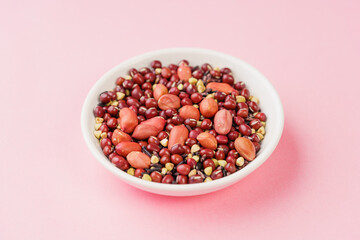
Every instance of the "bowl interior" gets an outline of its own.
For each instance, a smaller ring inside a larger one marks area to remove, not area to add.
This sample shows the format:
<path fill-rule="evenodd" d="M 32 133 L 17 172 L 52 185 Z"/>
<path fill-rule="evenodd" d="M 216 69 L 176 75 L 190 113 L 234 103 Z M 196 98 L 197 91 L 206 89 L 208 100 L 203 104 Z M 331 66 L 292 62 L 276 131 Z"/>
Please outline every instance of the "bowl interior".
<path fill-rule="evenodd" d="M 95 156 L 105 167 L 128 183 L 144 190 L 165 195 L 175 195 L 180 196 L 201 194 L 214 191 L 225 187 L 243 178 L 263 163 L 270 155 L 275 148 L 281 136 L 284 119 L 282 105 L 278 95 L 273 87 L 267 79 L 253 67 L 246 63 L 234 57 L 221 53 L 209 50 L 201 49 L 182 48 L 178 49 L 168 49 L 147 53 L 133 58 L 118 65 L 105 74 L 93 87 L 90 91 L 83 106 L 81 126 L 85 140 L 89 148 Z M 261 111 L 267 114 L 266 135 L 261 145 L 261 149 L 258 153 L 256 159 L 243 169 L 231 175 L 215 181 L 205 183 L 186 185 L 171 185 L 148 182 L 131 176 L 113 166 L 103 154 L 97 139 L 93 136 L 94 128 L 94 117 L 92 111 L 98 102 L 98 96 L 101 92 L 114 89 L 115 81 L 118 77 L 127 75 L 130 68 L 134 68 L 149 67 L 150 62 L 155 59 L 159 60 L 165 65 L 172 63 L 177 63 L 183 59 L 187 59 L 192 66 L 200 65 L 206 62 L 211 64 L 214 67 L 228 67 L 232 70 L 235 81 L 244 81 L 251 94 L 259 98 Z"/>

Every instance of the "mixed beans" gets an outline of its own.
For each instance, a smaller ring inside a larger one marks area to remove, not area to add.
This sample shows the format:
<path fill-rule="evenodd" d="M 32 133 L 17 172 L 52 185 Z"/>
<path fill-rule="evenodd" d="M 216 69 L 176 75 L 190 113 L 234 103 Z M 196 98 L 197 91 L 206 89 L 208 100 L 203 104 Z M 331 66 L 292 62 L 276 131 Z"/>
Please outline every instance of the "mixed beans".
<path fill-rule="evenodd" d="M 154 182 L 172 184 L 188 184 L 206 182 L 214 180 L 230 175 L 243 168 L 255 158 L 265 134 L 266 114 L 260 111 L 259 99 L 251 95 L 244 82 L 240 81 L 236 82 L 229 68 L 213 68 L 210 64 L 206 63 L 201 66 L 190 66 L 188 60 L 182 60 L 179 65 L 173 64 L 164 67 L 159 60 L 154 60 L 149 67 L 138 69 L 130 68 L 128 76 L 116 78 L 116 85 L 113 90 L 104 92 L 99 95 L 99 104 L 94 108 L 95 122 L 95 130 L 94 135 L 98 139 L 103 152 L 115 166 L 133 176 Z"/>

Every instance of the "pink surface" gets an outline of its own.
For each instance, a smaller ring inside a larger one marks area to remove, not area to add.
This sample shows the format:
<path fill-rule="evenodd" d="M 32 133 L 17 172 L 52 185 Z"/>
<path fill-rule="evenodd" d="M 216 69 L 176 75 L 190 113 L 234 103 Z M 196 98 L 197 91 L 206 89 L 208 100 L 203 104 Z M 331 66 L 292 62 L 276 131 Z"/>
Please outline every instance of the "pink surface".
<path fill-rule="evenodd" d="M 0 4 L 1 127 L 0 144 L 2 152 L 0 164 L 0 239 L 140 239 L 145 237 L 149 239 L 185 239 L 242 239 L 360 239 L 360 204 L 359 113 L 360 9 L 359 1 L 215 1 L 143 1 L 7 1 Z M 87 92 L 103 73 L 125 59 L 150 50 L 179 46 L 208 48 L 231 54 L 252 64 L 265 74 L 277 89 L 283 101 L 285 113 L 285 128 L 280 144 L 268 161 L 246 179 L 224 190 L 203 196 L 182 198 L 158 196 L 130 187 L 111 174 L 97 162 L 86 147 L 80 131 L 80 111 Z"/>

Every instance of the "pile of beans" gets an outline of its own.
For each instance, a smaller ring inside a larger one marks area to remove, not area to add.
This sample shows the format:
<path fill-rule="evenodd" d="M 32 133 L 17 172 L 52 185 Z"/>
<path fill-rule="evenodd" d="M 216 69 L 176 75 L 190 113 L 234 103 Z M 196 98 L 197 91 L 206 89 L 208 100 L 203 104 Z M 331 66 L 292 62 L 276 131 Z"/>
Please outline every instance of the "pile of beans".
<path fill-rule="evenodd" d="M 98 139 L 103 152 L 115 166 L 133 176 L 155 182 L 171 184 L 188 184 L 206 182 L 214 180 L 230 175 L 243 168 L 255 158 L 265 134 L 266 116 L 260 109 L 258 99 L 251 95 L 244 82 L 240 81 L 236 82 L 229 68 L 213 68 L 210 64 L 206 63 L 201 66 L 190 66 L 188 60 L 182 60 L 179 65 L 171 64 L 164 67 L 159 60 L 154 60 L 149 67 L 129 70 L 129 75 L 117 78 L 115 89 L 104 92 L 99 95 L 99 104 L 94 108 L 95 122 L 94 136 Z"/>

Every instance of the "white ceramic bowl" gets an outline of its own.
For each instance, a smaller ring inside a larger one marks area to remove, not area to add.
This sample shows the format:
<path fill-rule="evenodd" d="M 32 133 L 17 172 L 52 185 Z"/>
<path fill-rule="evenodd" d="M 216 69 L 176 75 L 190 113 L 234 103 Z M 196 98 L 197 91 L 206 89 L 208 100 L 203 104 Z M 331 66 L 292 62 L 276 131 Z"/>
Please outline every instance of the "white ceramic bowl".
<path fill-rule="evenodd" d="M 253 67 L 246 63 L 236 58 L 223 53 L 210 50 L 193 48 L 174 48 L 172 49 L 165 49 L 151 52 L 140 55 L 123 62 L 112 69 L 99 79 L 89 92 L 82 109 L 81 122 L 82 132 L 87 145 L 97 160 L 111 172 L 129 184 L 140 189 L 150 192 L 164 195 L 179 196 L 187 196 L 203 194 L 219 190 L 237 182 L 248 175 L 265 162 L 274 150 L 278 143 L 282 134 L 284 122 L 284 115 L 281 101 L 275 89 L 265 77 Z M 130 68 L 138 68 L 149 66 L 150 62 L 155 59 L 159 60 L 165 65 L 172 63 L 177 63 L 183 59 L 187 59 L 193 67 L 208 62 L 213 66 L 224 67 L 229 67 L 232 71 L 236 82 L 241 80 L 245 82 L 252 95 L 260 98 L 260 106 L 262 110 L 268 116 L 266 127 L 266 135 L 261 145 L 261 149 L 258 153 L 256 159 L 244 168 L 229 176 L 210 182 L 195 184 L 178 185 L 149 182 L 132 176 L 115 167 L 103 154 L 98 141 L 93 135 L 94 129 L 94 123 L 93 108 L 98 104 L 98 95 L 102 92 L 114 88 L 116 79 L 120 76 L 125 76 Z"/>

